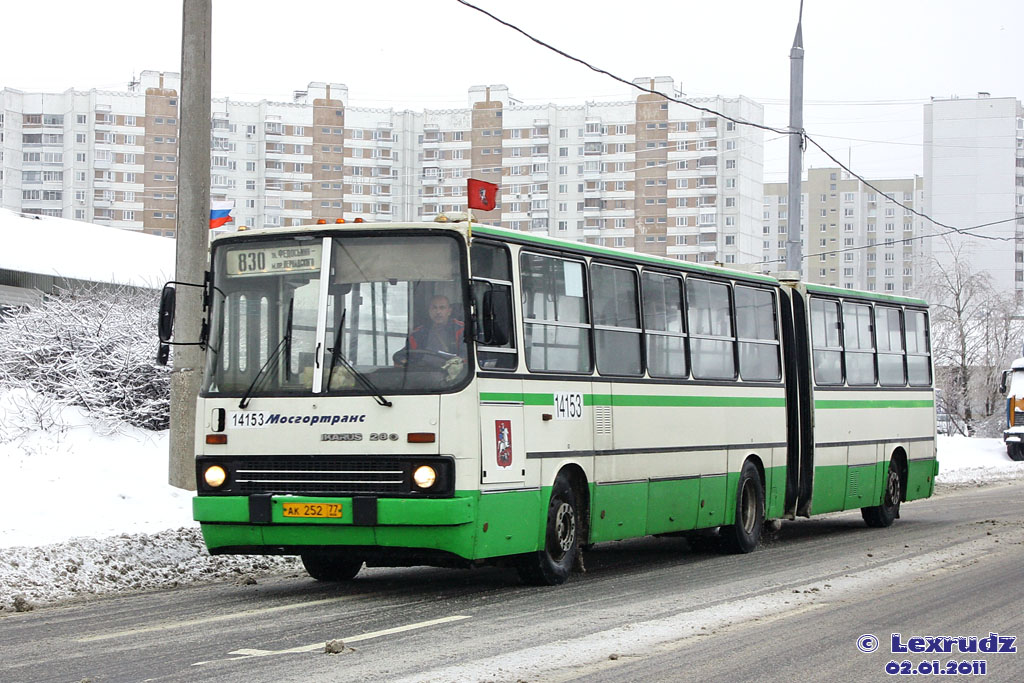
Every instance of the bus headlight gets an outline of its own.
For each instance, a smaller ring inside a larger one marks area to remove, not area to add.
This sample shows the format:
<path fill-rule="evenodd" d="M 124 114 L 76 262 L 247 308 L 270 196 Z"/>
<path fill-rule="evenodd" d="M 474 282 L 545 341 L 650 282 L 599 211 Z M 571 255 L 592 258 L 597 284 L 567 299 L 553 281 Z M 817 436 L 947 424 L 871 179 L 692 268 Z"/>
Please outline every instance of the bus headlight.
<path fill-rule="evenodd" d="M 434 485 L 437 479 L 437 473 L 433 467 L 426 465 L 422 465 L 415 470 L 413 474 L 413 480 L 417 487 L 424 489 L 429 489 Z"/>
<path fill-rule="evenodd" d="M 223 467 L 216 465 L 212 465 L 204 470 L 204 480 L 207 485 L 212 488 L 217 488 L 223 485 L 227 478 L 227 474 Z"/>

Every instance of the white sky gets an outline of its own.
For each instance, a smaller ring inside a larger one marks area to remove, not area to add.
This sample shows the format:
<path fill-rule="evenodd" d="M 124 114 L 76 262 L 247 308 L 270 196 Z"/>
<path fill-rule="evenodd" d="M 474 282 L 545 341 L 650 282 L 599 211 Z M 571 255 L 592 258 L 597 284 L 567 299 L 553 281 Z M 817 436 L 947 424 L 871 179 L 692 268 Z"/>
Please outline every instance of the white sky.
<path fill-rule="evenodd" d="M 215 0 L 213 18 L 213 91 L 216 96 L 287 101 L 310 81 L 342 82 L 349 87 L 350 105 L 420 110 L 467 106 L 467 91 L 471 85 L 504 83 L 514 97 L 528 104 L 623 100 L 636 96 L 626 87 L 559 56 L 454 0 L 394 0 L 390 2 Z M 871 178 L 922 173 L 922 105 L 929 97 L 974 96 L 979 91 L 1023 99 L 1024 2 L 1017 0 L 857 0 L 805 0 L 804 17 L 806 129 L 840 158 Z M 784 128 L 788 120 L 789 56 L 800 0 L 517 0 L 475 0 L 478 5 L 563 50 L 629 80 L 641 76 L 668 75 L 689 96 L 741 94 L 764 103 L 766 124 Z M 181 3 L 108 0 L 101 4 L 56 0 L 47 4 L 44 20 L 33 3 L 5 4 L 1 85 L 28 91 L 61 91 L 68 88 L 124 89 L 134 70 L 180 71 Z M 785 180 L 786 146 L 781 140 L 766 147 L 765 181 Z M 825 165 L 824 158 L 809 154 L 805 165 Z"/>

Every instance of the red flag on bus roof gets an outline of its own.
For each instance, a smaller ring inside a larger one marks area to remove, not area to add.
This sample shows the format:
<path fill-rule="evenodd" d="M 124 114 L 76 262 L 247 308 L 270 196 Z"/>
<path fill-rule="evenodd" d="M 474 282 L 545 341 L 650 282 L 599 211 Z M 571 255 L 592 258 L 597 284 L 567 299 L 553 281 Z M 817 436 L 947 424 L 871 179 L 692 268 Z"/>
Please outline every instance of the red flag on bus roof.
<path fill-rule="evenodd" d="M 484 181 L 471 178 L 468 181 L 468 207 L 471 209 L 479 209 L 485 211 L 492 211 L 495 207 L 495 202 L 498 185 Z"/>

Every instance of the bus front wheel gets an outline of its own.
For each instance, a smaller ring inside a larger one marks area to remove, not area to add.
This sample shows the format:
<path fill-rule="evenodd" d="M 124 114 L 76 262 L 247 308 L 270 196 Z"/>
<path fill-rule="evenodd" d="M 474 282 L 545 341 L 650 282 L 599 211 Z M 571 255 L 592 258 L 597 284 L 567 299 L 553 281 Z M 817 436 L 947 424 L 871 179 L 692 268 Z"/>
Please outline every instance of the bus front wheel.
<path fill-rule="evenodd" d="M 1007 451 L 1009 459 L 1016 461 L 1024 461 L 1024 444 L 1018 443 L 1007 444 Z"/>
<path fill-rule="evenodd" d="M 741 469 L 738 485 L 736 502 L 735 521 L 733 525 L 720 527 L 721 543 L 726 551 L 734 553 L 748 553 L 753 551 L 760 541 L 764 523 L 765 507 L 764 490 L 757 467 L 748 459 Z"/>
<path fill-rule="evenodd" d="M 890 527 L 899 514 L 901 491 L 900 469 L 896 461 L 890 461 L 883 500 L 881 505 L 861 508 L 862 517 L 869 527 L 880 528 Z"/>
<path fill-rule="evenodd" d="M 363 559 L 347 557 L 346 555 L 316 552 L 301 553 L 301 560 L 306 571 L 315 580 L 325 582 L 341 582 L 353 579 L 363 567 Z"/>
<path fill-rule="evenodd" d="M 566 581 L 575 563 L 579 553 L 579 533 L 580 525 L 579 510 L 576 494 L 569 476 L 566 472 L 560 472 L 554 481 L 548 508 L 545 538 L 545 546 L 542 550 L 522 556 L 517 565 L 518 572 L 524 583 L 535 585 L 559 585 Z"/>

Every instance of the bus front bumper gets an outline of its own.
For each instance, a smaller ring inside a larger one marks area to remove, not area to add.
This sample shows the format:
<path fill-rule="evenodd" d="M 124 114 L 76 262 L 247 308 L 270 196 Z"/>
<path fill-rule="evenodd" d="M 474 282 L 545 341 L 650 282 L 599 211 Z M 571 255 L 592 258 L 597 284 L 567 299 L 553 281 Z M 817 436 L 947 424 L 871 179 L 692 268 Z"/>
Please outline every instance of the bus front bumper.
<path fill-rule="evenodd" d="M 252 496 L 198 496 L 193 499 L 193 518 L 200 523 L 206 545 L 211 554 L 295 554 L 306 548 L 333 546 L 364 546 L 435 549 L 470 559 L 473 553 L 476 500 L 472 496 L 436 499 L 324 497 L 256 495 Z M 285 517 L 284 503 L 316 505 L 340 505 L 340 517 L 324 518 Z"/>

